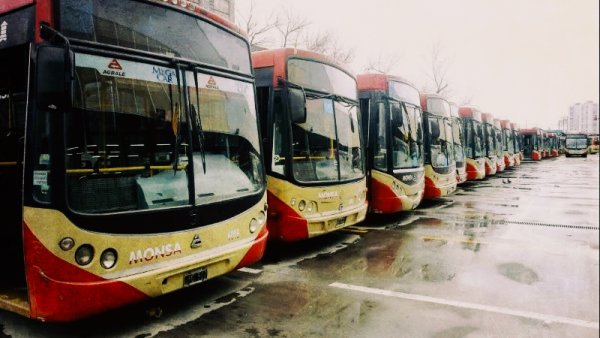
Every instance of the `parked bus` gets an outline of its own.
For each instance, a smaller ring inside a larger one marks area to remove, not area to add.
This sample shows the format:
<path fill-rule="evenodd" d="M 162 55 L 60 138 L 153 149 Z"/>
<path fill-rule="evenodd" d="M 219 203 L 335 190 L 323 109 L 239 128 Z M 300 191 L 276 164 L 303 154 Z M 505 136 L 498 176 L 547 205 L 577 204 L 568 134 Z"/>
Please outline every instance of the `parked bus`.
<path fill-rule="evenodd" d="M 520 129 L 520 134 L 522 138 L 524 159 L 527 160 L 538 161 L 542 159 L 543 143 L 543 139 L 542 130 L 538 128 L 531 128 L 527 129 Z"/>
<path fill-rule="evenodd" d="M 588 153 L 591 154 L 597 154 L 599 151 L 599 144 L 600 146 L 599 137 L 600 139 L 599 135 L 588 135 L 588 140 L 589 148 Z"/>
<path fill-rule="evenodd" d="M 588 153 L 588 138 L 586 134 L 576 133 L 566 133 L 566 144 L 565 153 L 566 157 L 577 156 L 587 157 Z"/>
<path fill-rule="evenodd" d="M 497 170 L 497 162 L 496 145 L 495 147 L 496 140 L 495 135 L 493 118 L 492 114 L 488 113 L 482 113 L 481 116 L 482 116 L 483 142 L 483 146 L 485 157 L 485 166 L 486 176 L 496 175 Z"/>
<path fill-rule="evenodd" d="M 419 93 L 414 85 L 400 77 L 381 74 L 363 74 L 356 77 L 358 83 L 363 136 L 366 146 L 366 158 L 368 178 L 368 189 L 369 211 L 375 213 L 392 213 L 402 211 L 411 210 L 417 207 L 423 198 L 424 186 L 423 137 L 422 114 Z"/>
<path fill-rule="evenodd" d="M 504 162 L 504 154 L 503 145 L 504 141 L 503 138 L 503 134 L 501 124 L 499 119 L 494 119 L 494 129 L 495 145 L 497 160 L 496 169 L 497 167 L 497 172 L 502 172 L 505 170 L 506 166 Z"/>
<path fill-rule="evenodd" d="M 548 157 L 557 157 L 559 156 L 558 147 L 558 139 L 556 133 L 551 132 L 547 132 L 544 134 L 545 138 L 545 145 L 546 150 L 548 153 Z"/>
<path fill-rule="evenodd" d="M 514 136 L 515 142 L 515 165 L 518 166 L 520 165 L 524 158 L 523 151 L 523 135 L 521 135 L 519 126 L 515 123 L 511 123 L 512 132 Z"/>
<path fill-rule="evenodd" d="M 503 155 L 503 161 L 505 165 L 505 168 L 513 168 L 515 165 L 516 156 L 515 147 L 515 136 L 509 120 L 501 120 L 501 125 L 503 137 L 502 143 Z"/>
<path fill-rule="evenodd" d="M 465 148 L 464 147 L 465 142 L 463 124 L 458 114 L 459 107 L 456 103 L 450 102 L 451 115 L 452 125 L 452 130 L 454 147 L 454 157 L 456 164 L 456 174 L 457 184 L 461 184 L 467 181 L 466 162 Z"/>
<path fill-rule="evenodd" d="M 365 166 L 363 156 L 363 146 L 359 123 L 357 85 L 353 76 L 324 56 L 316 53 L 289 48 L 261 51 L 252 53 L 252 62 L 257 80 L 258 109 L 261 121 L 266 166 L 269 210 L 267 224 L 271 240 L 286 241 L 296 241 L 328 233 L 362 221 L 367 213 Z"/>
<path fill-rule="evenodd" d="M 441 96 L 434 94 L 421 94 L 420 97 L 424 117 L 423 121 L 425 154 L 425 186 L 424 199 L 431 199 L 445 196 L 450 194 L 455 191 L 457 186 L 456 173 L 456 163 L 454 157 L 454 151 L 452 123 L 451 119 L 450 106 L 447 100 Z"/>
<path fill-rule="evenodd" d="M 485 178 L 485 164 L 483 142 L 483 131 L 481 113 L 478 109 L 474 107 L 463 106 L 459 108 L 459 116 L 463 124 L 463 129 L 465 136 L 465 141 L 464 145 L 465 149 L 467 178 L 469 181 L 474 180 L 480 180 Z"/>
<path fill-rule="evenodd" d="M 6 264 L 0 286 L 0 308 L 45 321 L 70 321 L 188 287 L 260 260 L 267 240 L 266 215 L 267 204 L 249 43 L 234 25 L 187 1 L 180 5 L 165 1 L 17 0 L 0 4 L 0 21 L 5 39 L 0 39 L 0 111 L 2 133 L 0 137 L 0 182 L 4 219 L 0 232 L 3 242 L 0 253 Z"/>

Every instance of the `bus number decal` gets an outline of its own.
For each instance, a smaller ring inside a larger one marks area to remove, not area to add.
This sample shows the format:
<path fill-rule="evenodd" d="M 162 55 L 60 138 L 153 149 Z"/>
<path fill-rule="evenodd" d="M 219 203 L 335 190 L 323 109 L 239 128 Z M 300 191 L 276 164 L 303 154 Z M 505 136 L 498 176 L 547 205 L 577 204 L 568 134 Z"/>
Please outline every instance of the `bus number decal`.
<path fill-rule="evenodd" d="M 175 244 L 164 244 L 159 247 L 149 247 L 143 250 L 131 251 L 129 259 L 129 265 L 134 264 L 146 262 L 149 262 L 156 259 L 157 260 L 163 257 L 168 257 L 172 255 L 181 254 L 182 250 L 180 245 L 177 241 Z"/>

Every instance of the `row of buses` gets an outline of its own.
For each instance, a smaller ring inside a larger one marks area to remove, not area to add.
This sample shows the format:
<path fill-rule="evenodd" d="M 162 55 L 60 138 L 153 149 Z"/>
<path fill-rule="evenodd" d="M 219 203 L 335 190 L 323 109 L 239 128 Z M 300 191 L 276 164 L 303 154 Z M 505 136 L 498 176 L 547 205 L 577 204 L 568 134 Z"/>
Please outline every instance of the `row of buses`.
<path fill-rule="evenodd" d="M 538 129 L 522 130 L 508 120 L 500 120 L 473 107 L 461 107 L 438 95 L 420 93 L 411 83 L 399 77 L 380 74 L 353 75 L 320 54 L 288 48 L 251 53 L 246 37 L 237 27 L 189 1 L 14 0 L 0 3 L 0 178 L 2 216 L 0 254 L 8 265 L 0 282 L 0 308 L 43 321 L 71 321 L 188 287 L 261 260 L 268 240 L 296 241 L 331 232 L 363 221 L 368 213 L 394 213 L 417 208 L 421 201 L 448 195 L 467 180 L 479 180 L 520 164 L 524 157 L 537 160 L 545 156 L 544 132 Z M 549 156 L 556 155 L 551 141 Z"/>

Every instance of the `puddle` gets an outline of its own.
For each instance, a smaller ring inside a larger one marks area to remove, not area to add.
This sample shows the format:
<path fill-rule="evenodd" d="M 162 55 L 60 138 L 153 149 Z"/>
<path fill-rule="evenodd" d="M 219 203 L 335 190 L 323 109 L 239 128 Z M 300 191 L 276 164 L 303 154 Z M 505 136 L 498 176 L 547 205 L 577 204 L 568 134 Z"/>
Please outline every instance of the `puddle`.
<path fill-rule="evenodd" d="M 498 272 L 508 278 L 514 281 L 525 284 L 530 285 L 540 280 L 536 272 L 529 268 L 519 263 L 506 263 L 504 264 L 498 265 Z"/>

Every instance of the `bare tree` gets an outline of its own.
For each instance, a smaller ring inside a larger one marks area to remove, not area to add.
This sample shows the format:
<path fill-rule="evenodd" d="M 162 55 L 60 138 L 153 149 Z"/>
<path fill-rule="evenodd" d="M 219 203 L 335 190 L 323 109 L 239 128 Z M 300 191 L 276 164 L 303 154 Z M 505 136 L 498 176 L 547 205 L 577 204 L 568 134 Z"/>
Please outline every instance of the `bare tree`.
<path fill-rule="evenodd" d="M 287 47 L 291 44 L 292 46 L 297 47 L 298 43 L 298 38 L 303 30 L 310 25 L 310 21 L 295 14 L 293 12 L 291 9 L 287 9 L 284 14 L 285 18 L 278 18 L 277 22 L 276 29 L 280 33 L 281 37 L 281 47 Z"/>
<path fill-rule="evenodd" d="M 272 43 L 267 34 L 279 25 L 278 18 L 273 11 L 263 22 L 256 18 L 255 1 L 251 0 L 250 5 L 250 9 L 247 17 L 238 12 L 238 16 L 242 19 L 241 27 L 243 27 L 248 35 L 248 38 L 250 45 L 257 45 L 261 46 L 268 43 Z"/>
<path fill-rule="evenodd" d="M 380 52 L 376 59 L 370 59 L 365 69 L 366 72 L 374 72 L 384 74 L 390 74 L 394 71 L 398 64 L 401 58 L 398 54 L 384 54 Z"/>
<path fill-rule="evenodd" d="M 302 46 L 308 50 L 320 53 L 328 56 L 336 62 L 343 65 L 350 63 L 354 57 L 354 51 L 351 49 L 347 49 L 343 47 L 335 35 L 328 31 L 327 32 L 312 34 L 309 33 L 305 34 Z"/>
<path fill-rule="evenodd" d="M 435 93 L 439 94 L 443 94 L 449 92 L 449 84 L 447 78 L 447 74 L 450 64 L 448 60 L 443 56 L 442 51 L 441 44 L 438 42 L 433 45 L 431 51 L 431 60 L 429 72 L 427 72 L 427 76 L 433 83 Z"/>

